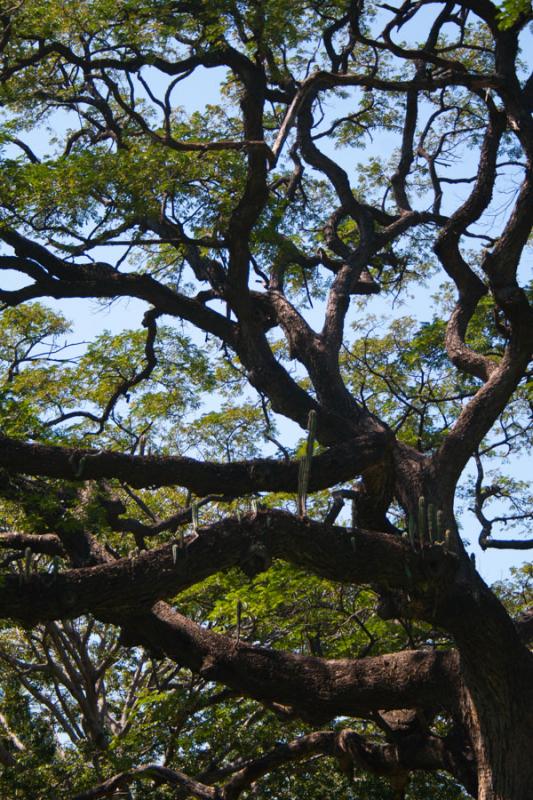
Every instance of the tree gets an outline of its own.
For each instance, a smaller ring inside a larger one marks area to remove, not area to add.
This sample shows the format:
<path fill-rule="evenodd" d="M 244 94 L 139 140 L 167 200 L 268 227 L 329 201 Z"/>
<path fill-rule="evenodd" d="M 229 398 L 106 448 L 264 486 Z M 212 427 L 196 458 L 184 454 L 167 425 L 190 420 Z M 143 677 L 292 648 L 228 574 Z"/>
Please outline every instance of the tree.
<path fill-rule="evenodd" d="M 338 796 L 359 796 L 335 772 L 321 773 L 323 755 L 335 759 L 347 775 L 365 773 L 388 779 L 394 796 L 460 796 L 458 785 L 478 800 L 527 800 L 533 780 L 533 719 L 530 592 L 506 589 L 507 609 L 475 570 L 460 529 L 460 503 L 475 510 L 482 549 L 533 546 L 520 535 L 532 517 L 526 487 L 501 464 L 530 444 L 531 288 L 518 282 L 532 221 L 533 78 L 525 79 L 518 41 L 532 15 L 525 4 L 509 4 L 502 14 L 489 0 L 391 5 L 336 0 L 316 2 L 262 2 L 4 0 L 1 18 L 2 180 L 0 191 L 3 284 L 1 486 L 4 550 L 0 590 L 5 627 L 0 647 L 4 680 L 0 760 L 9 769 L 36 759 L 55 787 L 88 798 L 134 791 L 139 781 L 155 797 L 291 796 L 279 776 L 297 762 L 299 776 L 324 774 Z M 68 320 L 40 302 L 45 298 L 113 301 L 128 297 L 144 305 L 143 330 L 105 331 L 87 346 L 68 340 Z M 381 329 L 375 314 L 434 291 L 432 319 L 397 316 Z M 206 71 L 220 87 L 220 101 L 200 111 L 181 106 L 184 86 L 201 92 Z M 86 750 L 90 771 L 49 734 L 46 722 Z M 30 776 L 21 772 L 11 785 L 28 796 Z M 307 433 L 294 445 L 283 417 Z M 239 758 L 222 744 L 237 729 Z M 368 784 L 366 797 L 385 792 L 380 781 Z M 426 772 L 440 777 L 424 790 Z"/>

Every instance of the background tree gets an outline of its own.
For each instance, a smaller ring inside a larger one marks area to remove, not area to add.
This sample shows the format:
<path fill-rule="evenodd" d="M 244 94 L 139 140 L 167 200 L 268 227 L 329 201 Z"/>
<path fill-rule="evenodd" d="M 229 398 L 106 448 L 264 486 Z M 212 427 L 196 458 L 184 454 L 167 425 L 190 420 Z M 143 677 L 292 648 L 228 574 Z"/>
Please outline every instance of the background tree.
<path fill-rule="evenodd" d="M 513 3 L 500 10 L 487 0 L 393 6 L 345 2 L 293 2 L 252 2 L 6 2 L 1 17 L 2 181 L 0 191 L 3 286 L 0 468 L 3 523 L 1 670 L 3 678 L 0 755 L 9 792 L 30 796 L 38 779 L 50 797 L 175 796 L 209 798 L 316 796 L 477 797 L 482 800 L 526 800 L 533 782 L 532 763 L 523 756 L 533 744 L 530 571 L 492 592 L 465 550 L 457 516 L 463 503 L 475 510 L 482 548 L 532 547 L 528 489 L 501 465 L 530 445 L 531 288 L 520 276 L 532 215 L 532 83 L 519 56 L 519 38 L 531 16 L 527 7 Z M 40 302 L 44 299 L 135 300 L 129 315 L 144 307 L 141 328 L 101 332 L 90 343 L 73 341 L 67 319 Z M 195 112 L 183 105 L 184 89 L 200 92 L 207 68 L 220 89 L 220 102 Z M 425 292 L 433 296 L 431 318 L 376 316 Z M 298 442 L 285 418 L 307 432 Z"/>

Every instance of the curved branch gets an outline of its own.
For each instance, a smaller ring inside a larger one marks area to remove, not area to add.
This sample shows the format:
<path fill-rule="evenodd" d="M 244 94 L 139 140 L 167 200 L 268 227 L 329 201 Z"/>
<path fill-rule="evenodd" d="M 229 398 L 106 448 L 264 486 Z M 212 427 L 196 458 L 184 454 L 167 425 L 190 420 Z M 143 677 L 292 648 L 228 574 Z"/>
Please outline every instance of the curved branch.
<path fill-rule="evenodd" d="M 523 331 L 525 341 L 517 341 L 518 337 L 513 339 L 507 348 L 503 358 L 486 382 L 464 408 L 438 450 L 432 458 L 432 469 L 435 475 L 439 475 L 441 480 L 450 484 L 457 481 L 463 469 L 504 408 L 523 377 L 530 361 L 533 338 L 533 324 L 530 329 Z"/>
<path fill-rule="evenodd" d="M 392 780 L 395 784 L 407 782 L 409 769 L 421 769 L 432 771 L 443 769 L 451 770 L 453 763 L 447 750 L 445 741 L 435 736 L 412 736 L 406 738 L 398 744 L 379 744 L 366 739 L 352 730 L 346 729 L 339 732 L 331 731 L 317 731 L 279 745 L 257 758 L 251 760 L 228 780 L 223 786 L 213 787 L 188 778 L 184 773 L 153 765 L 149 765 L 117 774 L 92 789 L 77 795 L 73 800 L 92 800 L 113 794 L 117 789 L 124 788 L 138 778 L 145 778 L 182 787 L 197 798 L 219 798 L 223 800 L 235 800 L 257 780 L 277 768 L 307 760 L 315 756 L 327 756 L 336 758 L 343 771 L 350 776 L 355 767 Z"/>
<path fill-rule="evenodd" d="M 120 398 L 127 396 L 128 392 L 140 383 L 149 378 L 157 365 L 157 359 L 154 348 L 157 332 L 157 326 L 156 322 L 159 312 L 153 308 L 145 313 L 142 323 L 148 330 L 144 349 L 146 360 L 145 365 L 130 378 L 124 378 L 114 390 L 99 418 L 90 412 L 80 411 L 72 411 L 46 422 L 46 427 L 51 427 L 59 423 L 78 416 L 88 417 L 98 423 L 98 428 L 91 434 L 96 435 L 102 432 L 106 423 Z"/>
<path fill-rule="evenodd" d="M 480 155 L 476 181 L 473 189 L 468 198 L 447 222 L 437 240 L 434 249 L 447 273 L 457 286 L 459 297 L 455 308 L 448 323 L 445 340 L 448 355 L 453 364 L 463 371 L 487 381 L 496 368 L 495 364 L 488 358 L 474 351 L 465 344 L 465 337 L 469 323 L 481 298 L 487 291 L 487 287 L 465 261 L 459 249 L 460 238 L 471 224 L 477 220 L 490 203 L 496 175 L 496 166 L 499 144 L 505 128 L 505 115 L 492 110 Z"/>
<path fill-rule="evenodd" d="M 115 794 L 118 790 L 125 788 L 138 778 L 155 780 L 158 784 L 163 783 L 173 786 L 179 787 L 187 792 L 187 796 L 192 796 L 201 800 L 215 800 L 220 796 L 217 789 L 206 785 L 189 777 L 185 773 L 173 770 L 166 767 L 154 764 L 150 764 L 116 774 L 97 786 L 76 795 L 72 800 L 94 800 Z"/>
<path fill-rule="evenodd" d="M 158 603 L 149 614 L 125 618 L 124 644 L 143 644 L 185 666 L 210 681 L 220 682 L 266 704 L 277 703 L 291 708 L 296 715 L 314 724 L 324 723 L 340 715 L 366 716 L 377 708 L 385 710 L 428 705 L 432 706 L 451 707 L 454 702 L 459 665 L 456 651 L 407 651 L 375 657 L 331 660 L 256 647 L 209 631 L 177 613 L 165 603 Z"/>

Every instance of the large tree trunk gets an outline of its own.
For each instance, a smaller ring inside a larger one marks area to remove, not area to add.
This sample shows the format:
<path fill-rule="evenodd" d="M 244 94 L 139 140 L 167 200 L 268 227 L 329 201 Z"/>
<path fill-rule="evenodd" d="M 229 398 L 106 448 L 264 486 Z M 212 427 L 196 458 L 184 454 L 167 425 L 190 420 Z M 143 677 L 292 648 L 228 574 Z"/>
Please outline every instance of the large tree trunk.
<path fill-rule="evenodd" d="M 470 646 L 462 647 L 461 660 L 463 685 L 461 691 L 461 712 L 464 724 L 467 729 L 477 764 L 478 784 L 478 800 L 530 800 L 533 796 L 533 656 L 516 637 L 513 642 L 509 635 L 496 644 L 493 637 L 495 630 L 488 620 L 486 624 L 475 626 L 470 635 Z M 482 641 L 486 648 L 480 649 Z"/>
<path fill-rule="evenodd" d="M 470 743 L 477 771 L 477 800 L 533 800 L 533 655 L 522 642 L 512 621 L 498 599 L 487 587 L 472 564 L 458 534 L 453 510 L 455 483 L 435 476 L 432 466 L 414 460 L 406 447 L 396 449 L 396 461 L 398 481 L 397 493 L 401 496 L 412 515 L 416 515 L 418 498 L 422 494 L 444 512 L 447 524 L 454 534 L 452 546 L 459 560 L 455 586 L 443 599 L 437 610 L 438 622 L 452 634 L 460 654 L 460 715 Z"/>
<path fill-rule="evenodd" d="M 477 800 L 531 800 L 533 789 L 533 721 L 527 710 L 528 701 L 526 687 L 523 692 L 511 692 L 507 680 L 502 680 L 499 686 L 494 686 L 489 694 L 484 679 L 476 689 L 477 701 L 475 706 L 471 695 L 464 699 L 465 723 L 468 719 L 471 740 L 477 762 L 478 790 Z"/>

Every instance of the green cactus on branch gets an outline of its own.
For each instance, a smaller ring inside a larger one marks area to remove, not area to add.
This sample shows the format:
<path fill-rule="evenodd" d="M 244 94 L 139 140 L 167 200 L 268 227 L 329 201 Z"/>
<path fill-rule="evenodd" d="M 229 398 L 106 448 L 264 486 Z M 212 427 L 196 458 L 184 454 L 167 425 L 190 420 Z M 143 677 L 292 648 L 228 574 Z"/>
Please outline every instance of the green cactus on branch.
<path fill-rule="evenodd" d="M 306 445 L 306 452 L 300 462 L 298 480 L 298 494 L 297 503 L 299 516 L 303 517 L 306 513 L 307 492 L 309 482 L 311 463 L 313 454 L 317 419 L 316 411 L 310 410 L 308 418 L 308 433 Z"/>

